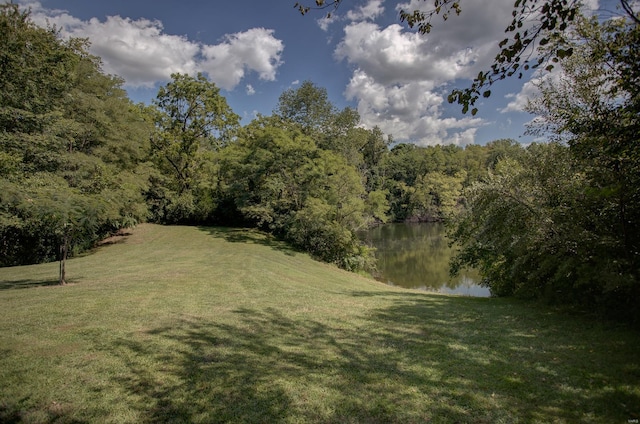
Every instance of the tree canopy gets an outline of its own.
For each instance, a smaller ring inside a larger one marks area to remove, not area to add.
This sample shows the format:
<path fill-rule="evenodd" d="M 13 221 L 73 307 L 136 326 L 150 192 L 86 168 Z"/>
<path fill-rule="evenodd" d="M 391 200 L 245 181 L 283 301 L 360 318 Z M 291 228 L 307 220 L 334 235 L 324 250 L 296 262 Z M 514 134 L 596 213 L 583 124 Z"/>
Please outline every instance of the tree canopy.
<path fill-rule="evenodd" d="M 151 156 L 158 172 L 152 179 L 152 186 L 148 193 L 148 201 L 151 206 L 153 219 L 160 222 L 174 223 L 207 221 L 211 219 L 214 206 L 210 200 L 212 187 L 212 169 L 215 153 L 237 137 L 240 118 L 229 106 L 217 86 L 200 73 L 194 77 L 184 74 L 172 74 L 172 81 L 160 87 L 152 108 L 148 111 L 153 117 L 155 131 L 151 138 Z"/>
<path fill-rule="evenodd" d="M 59 39 L 55 30 L 39 28 L 30 21 L 28 12 L 20 12 L 17 5 L 5 4 L 0 7 L 0 38 L 7 41 L 0 54 L 0 196 L 0 257 L 3 266 L 57 259 L 64 260 L 69 251 L 85 249 L 110 231 L 145 220 L 147 212 L 142 193 L 145 183 L 143 162 L 146 155 L 148 127 L 137 108 L 127 98 L 118 78 L 102 74 L 99 59 L 86 53 L 86 42 L 75 39 L 64 41 Z"/>
<path fill-rule="evenodd" d="M 579 19 L 575 28 L 575 54 L 560 61 L 563 73 L 560 79 L 550 78 L 542 83 L 540 97 L 530 102 L 529 109 L 539 116 L 531 128 L 535 134 L 556 139 L 554 143 L 530 146 L 519 154 L 498 158 L 493 171 L 485 181 L 475 183 L 467 194 L 469 206 L 459 218 L 453 236 L 463 247 L 454 265 L 480 266 L 487 284 L 496 295 L 519 295 L 578 305 L 628 319 L 638 320 L 637 303 L 640 298 L 640 161 L 638 139 L 640 132 L 640 83 L 637 58 L 632 52 L 639 45 L 640 25 L 632 21 L 614 20 L 600 23 L 596 20 Z"/>

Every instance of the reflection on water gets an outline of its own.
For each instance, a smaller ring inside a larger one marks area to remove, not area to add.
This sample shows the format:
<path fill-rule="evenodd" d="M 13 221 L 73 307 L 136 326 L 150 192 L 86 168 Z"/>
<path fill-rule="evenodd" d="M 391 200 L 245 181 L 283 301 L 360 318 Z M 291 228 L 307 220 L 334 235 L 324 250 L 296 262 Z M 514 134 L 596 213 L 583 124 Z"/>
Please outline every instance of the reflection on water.
<path fill-rule="evenodd" d="M 448 245 L 443 224 L 437 223 L 422 223 L 420 224 L 388 224 L 376 227 L 360 235 L 363 240 L 376 248 L 376 255 L 379 274 L 378 279 L 388 284 L 409 288 L 481 297 L 486 297 L 490 295 L 488 288 L 479 286 L 480 277 L 477 272 L 470 270 L 461 272 L 459 276 L 452 279 L 449 275 L 449 260 L 452 254 L 452 249 Z"/>

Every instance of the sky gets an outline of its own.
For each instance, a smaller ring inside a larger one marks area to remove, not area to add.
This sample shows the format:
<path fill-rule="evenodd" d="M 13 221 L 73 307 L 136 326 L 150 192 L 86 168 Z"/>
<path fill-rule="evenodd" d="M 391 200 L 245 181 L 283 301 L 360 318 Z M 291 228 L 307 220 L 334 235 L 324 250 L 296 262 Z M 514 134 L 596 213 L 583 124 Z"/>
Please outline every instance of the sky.
<path fill-rule="evenodd" d="M 510 23 L 513 0 L 461 0 L 462 13 L 445 21 L 436 18 L 430 35 L 420 35 L 398 20 L 399 9 L 412 10 L 426 7 L 433 2 L 420 0 L 347 0 L 327 19 L 327 11 L 314 11 L 303 17 L 294 7 L 295 0 L 245 0 L 241 1 L 169 0 L 17 0 L 19 4 L 31 10 L 33 20 L 40 25 L 55 24 L 62 36 L 89 38 L 90 52 L 102 58 L 104 72 L 120 76 L 131 99 L 135 102 L 152 103 L 159 87 L 169 82 L 171 73 L 204 74 L 217 85 L 233 110 L 242 117 L 242 124 L 248 124 L 257 114 L 271 115 L 282 92 L 308 81 L 327 90 L 330 101 L 338 108 L 353 107 L 360 113 L 362 125 L 368 128 L 377 126 L 397 142 L 415 143 L 423 146 L 441 144 L 483 144 L 500 138 L 511 138 L 525 144 L 533 140 L 525 134 L 525 125 L 534 117 L 522 110 L 528 97 L 535 94 L 534 80 L 540 75 L 528 74 L 523 79 L 511 78 L 494 85 L 491 97 L 479 100 L 477 116 L 463 115 L 459 105 L 446 102 L 452 88 L 467 88 L 478 71 L 488 70 L 498 50 L 497 42 L 504 38 L 504 28 Z M 592 8 L 598 8 L 598 0 L 588 0 Z"/>

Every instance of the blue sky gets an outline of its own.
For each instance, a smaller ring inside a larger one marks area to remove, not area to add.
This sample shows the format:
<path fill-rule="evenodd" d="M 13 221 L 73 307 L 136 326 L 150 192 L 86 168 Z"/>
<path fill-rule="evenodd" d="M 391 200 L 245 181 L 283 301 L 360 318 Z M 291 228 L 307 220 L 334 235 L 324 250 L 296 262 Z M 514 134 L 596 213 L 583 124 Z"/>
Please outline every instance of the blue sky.
<path fill-rule="evenodd" d="M 155 96 L 158 86 L 167 82 L 172 72 L 203 73 L 220 87 L 229 104 L 246 125 L 258 113 L 270 116 L 282 91 L 308 80 L 327 89 L 331 101 L 340 108 L 350 106 L 359 110 L 364 127 L 378 126 L 398 142 L 412 142 L 420 145 L 485 143 L 500 138 L 513 138 L 527 144 L 532 138 L 524 136 L 524 124 L 534 117 L 521 110 L 527 97 L 536 91 L 528 80 L 509 79 L 494 87 L 490 99 L 483 99 L 476 117 L 460 114 L 460 106 L 447 104 L 446 97 L 452 87 L 467 87 L 471 77 L 488 68 L 497 51 L 497 41 L 504 37 L 504 26 L 510 22 L 513 0 L 461 1 L 462 14 L 450 18 L 446 23 L 437 18 L 431 35 L 419 35 L 398 21 L 398 5 L 410 10 L 432 4 L 421 0 L 347 0 L 328 20 L 324 11 L 302 17 L 294 8 L 295 0 L 206 1 L 202 0 L 119 0 L 99 1 L 77 0 L 18 0 L 21 5 L 31 8 L 33 20 L 42 25 L 54 24 L 61 29 L 63 36 L 89 37 L 92 52 L 102 58 L 105 72 L 122 76 L 131 100 L 149 103 Z M 591 0 L 592 7 L 597 7 L 597 0 Z"/>

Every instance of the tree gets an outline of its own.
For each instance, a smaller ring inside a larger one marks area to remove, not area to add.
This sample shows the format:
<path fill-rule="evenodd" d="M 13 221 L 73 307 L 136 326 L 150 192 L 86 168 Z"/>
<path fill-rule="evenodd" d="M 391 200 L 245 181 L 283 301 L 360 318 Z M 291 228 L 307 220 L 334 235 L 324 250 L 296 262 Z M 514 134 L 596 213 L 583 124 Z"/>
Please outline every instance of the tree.
<path fill-rule="evenodd" d="M 366 186 L 368 191 L 381 190 L 384 178 L 381 166 L 384 158 L 389 152 L 390 138 L 386 139 L 381 129 L 377 126 L 370 130 L 366 130 L 361 128 L 354 129 L 354 132 L 358 132 L 363 133 L 364 141 L 359 143 L 359 151 L 361 152 L 363 161 L 361 173 L 366 176 Z"/>
<path fill-rule="evenodd" d="M 0 165 L 0 265 L 15 265 L 60 259 L 60 282 L 65 283 L 66 258 L 76 252 L 90 248 L 97 240 L 113 231 L 146 219 L 147 209 L 141 193 L 146 187 L 145 167 L 141 165 L 148 155 L 147 137 L 149 128 L 136 107 L 129 100 L 121 88 L 122 80 L 101 74 L 99 60 L 86 52 L 86 41 L 74 39 L 61 41 L 54 30 L 40 28 L 31 22 L 28 12 L 20 12 L 15 4 L 1 6 L 0 12 L 0 33 L 7 46 L 0 53 Z"/>
<path fill-rule="evenodd" d="M 386 205 L 381 201 L 386 195 L 386 191 L 382 187 L 382 180 L 379 174 L 382 157 L 388 152 L 389 139 L 385 139 L 384 134 L 377 127 L 370 130 L 358 127 L 360 117 L 357 111 L 349 107 L 339 110 L 329 101 L 326 89 L 318 87 L 309 81 L 305 81 L 296 89 L 288 89 L 280 96 L 278 105 L 275 110 L 276 117 L 282 120 L 278 125 L 285 123 L 297 125 L 304 134 L 312 138 L 319 149 L 326 150 L 336 153 L 343 157 L 349 165 L 358 170 L 363 179 L 368 196 L 372 203 L 378 205 L 371 211 L 378 219 L 386 220 Z"/>
<path fill-rule="evenodd" d="M 485 163 L 485 167 L 489 169 L 494 169 L 500 161 L 508 158 L 517 159 L 522 155 L 523 151 L 522 145 L 513 139 L 499 139 L 490 142 L 486 145 L 487 149 L 487 155 Z"/>
<path fill-rule="evenodd" d="M 325 131 L 336 114 L 336 110 L 332 103 L 329 101 L 326 89 L 317 86 L 310 81 L 305 81 L 296 89 L 291 88 L 286 90 L 280 95 L 278 104 L 274 112 L 279 116 L 288 121 L 294 122 L 300 126 L 305 134 L 310 135 L 313 133 L 321 133 Z"/>
<path fill-rule="evenodd" d="M 499 160 L 487 178 L 483 181 L 472 184 L 466 193 L 468 207 L 457 217 L 450 236 L 462 248 L 453 262 L 453 272 L 465 266 L 477 267 L 483 275 L 483 283 L 489 287 L 493 295 L 500 296 L 516 295 L 526 297 L 542 297 L 548 292 L 554 291 L 546 285 L 551 284 L 549 275 L 556 274 L 548 261 L 566 262 L 573 254 L 574 242 L 562 237 L 567 235 L 560 231 L 560 222 L 567 222 L 566 218 L 558 220 L 557 215 L 565 213 L 578 205 L 579 196 L 575 194 L 581 182 L 581 174 L 577 173 L 563 145 L 533 145 L 527 149 L 516 159 L 508 157 Z"/>
<path fill-rule="evenodd" d="M 0 8 L 0 37 L 3 41 L 3 47 L 0 53 L 0 103 L 2 107 L 0 115 L 0 126 L 7 131 L 28 133 L 39 128 L 42 124 L 41 118 L 54 109 L 57 103 L 71 86 L 75 68 L 78 58 L 76 53 L 81 44 L 77 39 L 64 43 L 59 40 L 54 29 L 45 30 L 36 26 L 30 19 L 30 12 L 20 11 L 17 4 L 2 4 Z"/>
<path fill-rule="evenodd" d="M 412 215 L 422 221 L 443 221 L 454 216 L 458 210 L 459 205 L 462 197 L 462 185 L 466 177 L 466 173 L 462 171 L 452 176 L 446 174 L 441 172 L 429 172 L 419 177 L 414 187 L 411 195 L 412 211 Z"/>
<path fill-rule="evenodd" d="M 584 203 L 589 206 L 588 214 L 593 219 L 582 219 L 593 239 L 590 244 L 599 257 L 609 259 L 601 264 L 601 272 L 609 272 L 607 290 L 612 295 L 616 292 L 623 298 L 637 300 L 640 296 L 640 206 L 640 146 L 638 136 L 640 132 L 640 71 L 635 53 L 640 46 L 640 25 L 620 20 L 599 23 L 595 20 L 582 20 L 576 29 L 576 37 L 584 41 L 575 45 L 576 55 L 562 62 L 563 76 L 558 80 L 549 80 L 541 86 L 542 95 L 528 106 L 530 111 L 539 115 L 538 124 L 530 129 L 537 134 L 548 134 L 567 143 L 573 156 L 580 162 L 586 179 Z"/>
<path fill-rule="evenodd" d="M 465 160 L 466 152 L 458 146 L 437 146 L 421 147 L 411 144 L 398 144 L 384 157 L 380 164 L 381 173 L 384 174 L 384 188 L 388 191 L 393 219 L 401 221 L 442 221 L 448 219 L 452 213 L 458 209 L 462 202 L 461 191 L 468 178 Z M 486 147 L 476 146 L 486 152 Z M 469 167 L 472 171 L 478 173 L 475 168 Z"/>
<path fill-rule="evenodd" d="M 149 200 L 153 205 L 154 219 L 166 222 L 177 222 L 206 220 L 214 205 L 203 205 L 201 201 L 211 195 L 200 191 L 211 191 L 207 184 L 211 181 L 210 175 L 203 175 L 211 164 L 213 153 L 233 140 L 239 127 L 239 116 L 234 113 L 216 86 L 201 74 L 194 77 L 183 74 L 173 74 L 171 82 L 160 88 L 154 104 L 158 110 L 154 117 L 156 131 L 151 140 L 153 157 L 161 173 L 154 178 L 154 184 L 149 193 Z"/>
<path fill-rule="evenodd" d="M 529 109 L 539 115 L 534 131 L 539 135 L 550 135 L 557 142 L 547 145 L 533 145 L 520 153 L 499 158 L 488 180 L 472 186 L 468 197 L 469 207 L 453 229 L 453 238 L 463 246 L 454 265 L 478 265 L 495 295 L 518 295 L 577 305 L 602 312 L 611 317 L 639 320 L 636 303 L 640 300 L 640 163 L 638 137 L 640 133 L 639 76 L 638 62 L 632 52 L 640 43 L 640 25 L 621 20 L 599 23 L 595 20 L 579 20 L 575 30 L 575 54 L 560 61 L 563 72 L 559 79 L 549 79 L 541 85 L 541 96 L 529 104 Z"/>
<path fill-rule="evenodd" d="M 477 112 L 477 108 L 473 107 L 480 96 L 488 98 L 491 94 L 490 87 L 495 83 L 508 77 L 516 76 L 521 79 L 524 71 L 542 66 L 549 70 L 553 68 L 553 63 L 572 55 L 573 49 L 564 43 L 563 33 L 573 25 L 580 12 L 581 2 L 577 0 L 516 0 L 513 9 L 513 20 L 505 26 L 505 31 L 509 36 L 498 42 L 499 52 L 495 58 L 490 70 L 481 71 L 474 79 L 469 89 L 453 89 L 448 98 L 450 103 L 456 102 L 462 106 L 463 113 L 470 111 L 474 116 Z M 407 23 L 411 28 L 416 27 L 419 33 L 429 33 L 432 28 L 431 20 L 438 14 L 445 20 L 454 15 L 458 15 L 463 12 L 460 0 L 435 0 L 433 8 L 426 11 L 418 10 L 400 10 L 400 20 Z M 304 3 L 296 2 L 294 6 L 303 15 L 314 9 L 337 9 L 345 0 L 315 0 L 315 6 L 310 6 Z M 638 13 L 633 7 L 634 3 L 629 0 L 620 0 L 621 7 L 628 18 L 637 25 L 640 21 Z M 537 50 L 538 46 L 548 46 L 543 50 Z"/>
<path fill-rule="evenodd" d="M 198 156 L 201 152 L 215 150 L 230 141 L 239 124 L 239 117 L 232 111 L 214 83 L 208 81 L 200 72 L 195 78 L 185 74 L 172 74 L 173 81 L 160 88 L 154 103 L 160 112 L 155 119 L 158 131 L 152 142 L 155 154 L 160 158 L 160 164 L 169 169 L 175 180 L 177 190 L 179 194 L 191 188 L 198 163 Z"/>
<path fill-rule="evenodd" d="M 355 231 L 366 226 L 374 213 L 381 214 L 381 198 L 367 196 L 361 178 L 356 169 L 337 153 L 319 148 L 311 137 L 303 133 L 298 126 L 283 125 L 277 117 L 263 118 L 256 120 L 243 129 L 237 142 L 228 146 L 220 152 L 220 196 L 224 205 L 232 204 L 236 212 L 244 218 L 244 224 L 256 226 L 277 236 L 320 259 L 348 269 L 360 269 L 367 263 L 369 255 L 356 236 Z M 227 211 L 227 216 L 235 214 Z"/>

